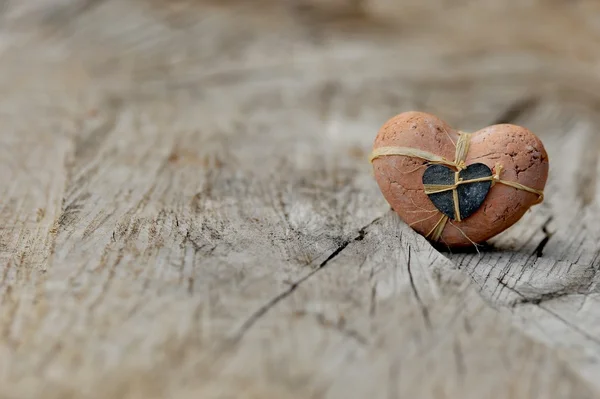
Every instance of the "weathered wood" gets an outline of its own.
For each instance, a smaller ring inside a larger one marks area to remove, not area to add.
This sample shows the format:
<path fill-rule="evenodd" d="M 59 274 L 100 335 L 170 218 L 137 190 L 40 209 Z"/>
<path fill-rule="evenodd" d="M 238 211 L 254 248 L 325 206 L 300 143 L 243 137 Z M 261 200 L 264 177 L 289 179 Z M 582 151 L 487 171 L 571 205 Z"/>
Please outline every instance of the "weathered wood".
<path fill-rule="evenodd" d="M 0 398 L 43 397 L 361 398 L 366 397 L 548 397 L 599 397 L 600 334 L 598 284 L 598 102 L 595 2 L 482 2 L 455 6 L 439 0 L 405 2 L 402 9 L 394 1 L 196 2 L 194 1 L 7 1 L 2 16 L 0 173 Z M 466 131 L 499 121 L 523 124 L 541 136 L 550 154 L 551 169 L 546 201 L 480 253 L 440 253 L 396 218 L 378 192 L 366 159 L 377 128 L 392 115 L 407 109 L 429 110 Z"/>

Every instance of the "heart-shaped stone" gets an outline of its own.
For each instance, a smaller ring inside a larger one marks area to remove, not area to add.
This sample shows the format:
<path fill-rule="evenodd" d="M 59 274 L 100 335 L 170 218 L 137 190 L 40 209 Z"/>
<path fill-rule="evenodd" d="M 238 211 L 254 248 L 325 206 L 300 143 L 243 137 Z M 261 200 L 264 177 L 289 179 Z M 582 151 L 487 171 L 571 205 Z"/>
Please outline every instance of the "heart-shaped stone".
<path fill-rule="evenodd" d="M 488 126 L 472 134 L 465 162 L 466 166 L 482 163 L 494 173 L 500 172 L 502 180 L 514 182 L 536 190 L 543 190 L 547 179 L 548 169 L 548 156 L 541 141 L 531 132 L 525 128 L 507 124 Z M 421 234 L 426 236 L 434 229 L 442 214 L 433 201 L 425 192 L 423 182 L 425 171 L 432 167 L 427 160 L 416 156 L 386 155 L 373 160 L 375 178 L 385 198 L 403 220 Z M 517 222 L 530 207 L 538 202 L 539 197 L 534 193 L 502 184 L 494 184 L 482 201 L 469 216 L 464 216 L 461 209 L 461 221 L 451 218 L 444 228 L 438 240 L 450 246 L 463 246 L 485 241 Z M 394 147 L 411 148 L 433 154 L 453 162 L 460 133 L 435 116 L 419 112 L 405 112 L 391 119 L 380 129 L 374 144 L 374 149 L 381 147 Z M 473 204 L 478 203 L 477 198 L 473 198 Z M 501 172 L 495 169 L 500 164 Z M 450 217 L 450 211 L 443 213 Z M 464 196 L 471 196 L 465 192 Z"/>
<path fill-rule="evenodd" d="M 454 194 L 452 190 L 427 194 L 432 202 L 438 210 L 453 220 L 464 220 L 474 213 L 481 205 L 485 199 L 491 187 L 492 183 L 491 181 L 481 181 L 459 185 L 456 189 L 457 204 L 455 204 Z M 492 170 L 484 164 L 480 163 L 475 163 L 458 172 L 445 165 L 430 165 L 425 171 L 422 179 L 424 184 L 435 185 L 453 185 L 455 182 L 455 175 L 458 173 L 458 177 L 464 181 L 492 176 Z M 458 206 L 458 218 L 456 214 L 456 206 Z"/>

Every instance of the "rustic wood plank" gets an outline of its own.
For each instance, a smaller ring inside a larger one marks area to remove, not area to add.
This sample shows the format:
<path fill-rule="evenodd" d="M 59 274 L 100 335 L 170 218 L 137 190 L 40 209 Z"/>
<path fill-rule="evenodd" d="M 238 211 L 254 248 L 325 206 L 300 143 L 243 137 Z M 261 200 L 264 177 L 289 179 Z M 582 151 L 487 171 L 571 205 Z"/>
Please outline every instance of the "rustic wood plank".
<path fill-rule="evenodd" d="M 431 13 L 442 1 L 412 2 L 400 10 L 393 2 L 302 1 L 294 4 L 263 1 L 261 11 L 242 2 L 113 1 L 7 2 L 0 80 L 3 107 L 2 166 L 9 172 L 1 178 L 0 231 L 0 305 L 0 397 L 287 397 L 597 397 L 598 324 L 597 297 L 597 139 L 595 54 L 584 47 L 594 45 L 593 2 L 548 7 L 542 2 L 489 9 L 489 2 L 445 7 L 445 13 Z M 389 116 L 406 109 L 430 110 L 467 131 L 498 120 L 520 122 L 540 134 L 549 148 L 552 168 L 547 201 L 481 253 L 441 254 L 400 222 L 389 210 L 374 184 L 366 157 L 376 130 Z M 476 36 L 471 30 L 510 15 L 512 22 Z M 531 18 L 541 22 L 532 31 Z"/>

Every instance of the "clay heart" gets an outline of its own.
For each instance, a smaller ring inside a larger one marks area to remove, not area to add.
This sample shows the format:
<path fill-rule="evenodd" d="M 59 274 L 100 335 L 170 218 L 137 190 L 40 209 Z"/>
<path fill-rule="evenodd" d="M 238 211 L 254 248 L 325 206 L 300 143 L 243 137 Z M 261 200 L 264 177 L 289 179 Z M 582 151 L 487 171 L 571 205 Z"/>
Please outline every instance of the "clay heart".
<path fill-rule="evenodd" d="M 485 199 L 492 185 L 492 180 L 488 181 L 482 181 L 459 185 L 456 189 L 456 201 L 452 190 L 430 193 L 426 193 L 436 208 L 451 219 L 456 220 L 464 220 L 474 213 L 481 205 Z M 456 172 L 447 166 L 441 165 L 431 165 L 425 170 L 422 180 L 424 185 L 454 185 Z M 465 169 L 458 172 L 458 177 L 464 181 L 492 176 L 492 172 L 490 168 L 480 162 L 469 166 Z"/>
<path fill-rule="evenodd" d="M 472 164 L 484 164 L 498 178 L 521 188 L 505 184 L 489 184 L 487 195 L 478 204 L 480 192 L 470 194 L 459 185 L 456 190 L 463 190 L 463 207 L 469 201 L 468 209 L 474 209 L 468 217 L 460 208 L 460 221 L 453 217 L 443 225 L 436 239 L 450 246 L 463 246 L 483 242 L 516 223 L 531 206 L 539 202 L 541 193 L 546 183 L 548 171 L 548 156 L 541 141 L 529 130 L 515 125 L 503 124 L 486 127 L 470 135 L 464 159 L 464 168 L 455 168 L 451 165 L 442 166 L 454 177 L 455 172 L 465 173 Z M 446 209 L 434 196 L 426 194 L 424 185 L 425 171 L 432 167 L 432 160 L 423 159 L 422 154 L 433 154 L 437 159 L 454 161 L 461 134 L 433 115 L 417 112 L 406 112 L 391 119 L 380 129 L 374 144 L 374 153 L 383 148 L 415 149 L 410 155 L 384 154 L 373 159 L 375 178 L 385 198 L 403 220 L 421 234 L 431 238 L 431 232 L 440 226 L 440 216 L 452 217 L 452 212 Z M 474 184 L 465 184 L 466 189 Z M 432 171 L 440 170 L 438 165 Z"/>

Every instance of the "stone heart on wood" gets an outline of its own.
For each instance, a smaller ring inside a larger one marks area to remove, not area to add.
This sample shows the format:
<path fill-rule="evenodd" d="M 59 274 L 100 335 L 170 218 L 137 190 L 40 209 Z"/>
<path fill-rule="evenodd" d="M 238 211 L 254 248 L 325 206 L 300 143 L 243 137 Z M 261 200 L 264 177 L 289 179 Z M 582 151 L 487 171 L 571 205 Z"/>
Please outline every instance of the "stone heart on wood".
<path fill-rule="evenodd" d="M 531 132 L 523 127 L 506 124 L 490 126 L 469 135 L 457 131 L 435 116 L 419 112 L 405 112 L 391 119 L 380 130 L 375 141 L 373 165 L 376 180 L 385 198 L 402 219 L 422 235 L 431 238 L 432 231 L 439 230 L 435 240 L 450 246 L 464 246 L 482 242 L 498 234 L 518 221 L 530 207 L 540 201 L 548 173 L 548 156 L 541 141 Z M 467 145 L 462 155 L 464 162 L 453 163 L 458 155 L 457 147 L 461 147 L 462 136 L 468 136 Z M 408 150 L 400 156 L 392 151 L 381 151 L 396 148 Z M 423 154 L 432 154 L 436 158 L 427 160 Z M 440 224 L 441 217 L 446 217 L 447 223 Z M 437 160 L 451 161 L 448 165 Z"/>
<path fill-rule="evenodd" d="M 488 181 L 482 181 L 459 185 L 456 189 L 456 201 L 452 190 L 433 193 L 426 193 L 438 210 L 453 220 L 464 220 L 476 211 L 481 205 L 485 199 L 492 185 L 492 180 Z M 449 167 L 444 165 L 430 165 L 425 171 L 423 175 L 423 183 L 431 185 L 454 185 L 456 172 Z M 493 176 L 491 169 L 484 164 L 480 163 L 475 163 L 458 172 L 458 177 L 464 181 L 468 181 L 474 179 Z"/>

